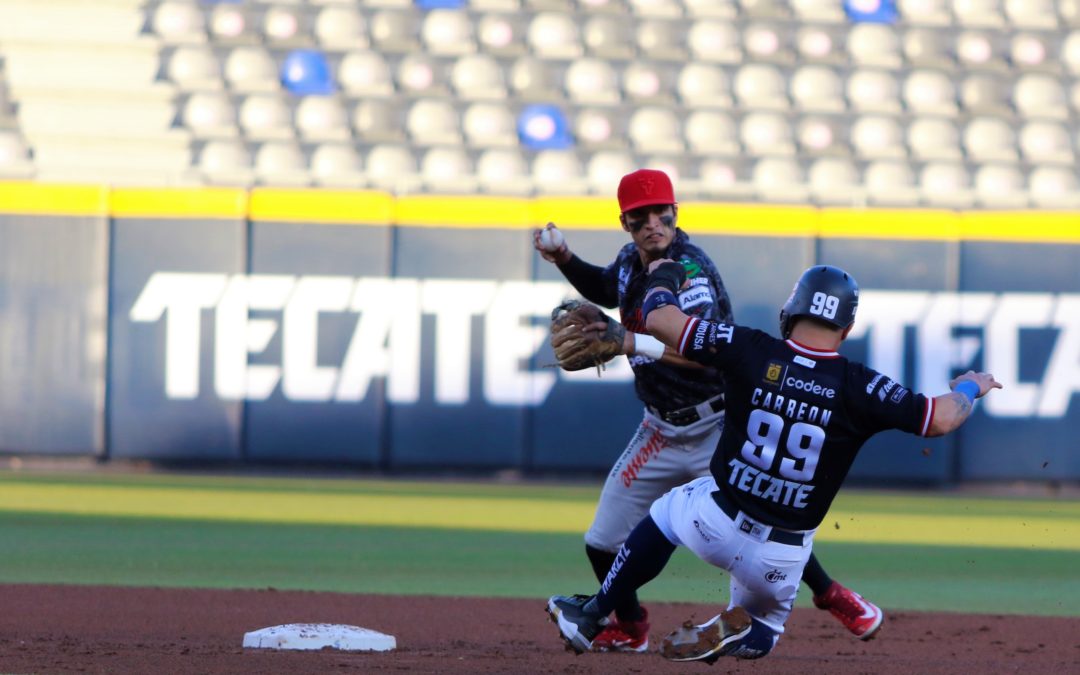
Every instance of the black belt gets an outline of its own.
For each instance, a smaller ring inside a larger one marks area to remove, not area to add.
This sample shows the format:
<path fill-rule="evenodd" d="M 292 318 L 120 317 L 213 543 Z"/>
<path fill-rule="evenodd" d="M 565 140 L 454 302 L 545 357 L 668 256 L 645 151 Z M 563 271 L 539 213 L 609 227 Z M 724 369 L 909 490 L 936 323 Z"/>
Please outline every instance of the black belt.
<path fill-rule="evenodd" d="M 725 409 L 724 397 L 722 394 L 695 405 L 672 411 L 662 411 L 652 406 L 646 406 L 655 416 L 666 422 L 675 426 L 686 426 Z"/>
<path fill-rule="evenodd" d="M 773 527 L 768 535 L 768 539 L 775 542 L 795 546 L 803 546 L 804 540 L 804 534 L 800 532 L 796 532 L 781 530 Z M 723 512 L 733 521 L 737 521 L 740 511 L 737 506 L 731 503 L 728 499 L 720 490 L 711 492 L 712 499 Z M 743 523 L 748 525 L 744 519 Z"/>

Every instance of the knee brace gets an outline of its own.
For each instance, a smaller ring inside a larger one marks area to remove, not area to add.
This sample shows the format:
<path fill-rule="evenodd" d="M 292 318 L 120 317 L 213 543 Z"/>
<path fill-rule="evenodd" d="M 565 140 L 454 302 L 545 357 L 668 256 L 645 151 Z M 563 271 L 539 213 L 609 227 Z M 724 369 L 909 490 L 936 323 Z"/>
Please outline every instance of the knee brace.
<path fill-rule="evenodd" d="M 723 655 L 748 660 L 761 658 L 768 654 L 775 645 L 779 637 L 778 633 L 756 619 L 752 619 L 752 626 L 750 632 L 744 637 L 729 644 L 725 650 Z"/>

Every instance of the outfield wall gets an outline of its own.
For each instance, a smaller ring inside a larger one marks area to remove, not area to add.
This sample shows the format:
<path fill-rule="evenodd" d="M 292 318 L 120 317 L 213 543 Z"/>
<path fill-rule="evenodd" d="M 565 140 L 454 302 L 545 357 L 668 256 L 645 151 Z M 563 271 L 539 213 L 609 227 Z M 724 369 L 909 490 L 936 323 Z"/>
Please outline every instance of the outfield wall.
<path fill-rule="evenodd" d="M 624 358 L 602 374 L 559 372 L 546 343 L 547 314 L 572 289 L 531 249 L 530 227 L 558 222 L 576 253 L 595 264 L 608 264 L 628 237 L 618 227 L 614 199 L 402 197 L 366 192 L 207 189 L 146 190 L 0 183 L 0 333 L 3 343 L 0 449 L 6 453 L 184 460 L 339 463 L 396 470 L 424 468 L 558 470 L 604 470 L 617 456 L 642 415 Z M 979 405 L 973 419 L 954 437 L 926 441 L 896 433 L 877 437 L 862 453 L 851 475 L 867 481 L 1079 480 L 1080 380 L 1080 218 L 1078 214 L 849 210 L 689 203 L 680 207 L 680 226 L 715 259 L 733 299 L 737 321 L 775 332 L 777 311 L 801 270 L 816 262 L 839 265 L 855 275 L 863 290 L 859 319 L 844 352 L 924 392 L 942 393 L 950 376 L 969 368 L 987 368 L 1008 386 Z"/>

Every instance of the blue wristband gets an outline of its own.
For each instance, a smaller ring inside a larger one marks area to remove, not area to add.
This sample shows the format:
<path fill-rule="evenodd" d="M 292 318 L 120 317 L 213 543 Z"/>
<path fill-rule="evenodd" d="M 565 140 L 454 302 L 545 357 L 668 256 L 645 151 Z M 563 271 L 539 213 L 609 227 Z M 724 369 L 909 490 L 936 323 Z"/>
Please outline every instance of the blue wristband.
<path fill-rule="evenodd" d="M 676 296 L 670 291 L 663 288 L 657 288 L 648 295 L 643 304 L 642 311 L 642 319 L 646 319 L 649 313 L 654 310 L 664 306 L 676 304 Z"/>
<path fill-rule="evenodd" d="M 980 386 L 975 382 L 971 380 L 964 380 L 957 384 L 953 391 L 960 393 L 967 397 L 972 404 L 978 396 L 980 392 Z"/>

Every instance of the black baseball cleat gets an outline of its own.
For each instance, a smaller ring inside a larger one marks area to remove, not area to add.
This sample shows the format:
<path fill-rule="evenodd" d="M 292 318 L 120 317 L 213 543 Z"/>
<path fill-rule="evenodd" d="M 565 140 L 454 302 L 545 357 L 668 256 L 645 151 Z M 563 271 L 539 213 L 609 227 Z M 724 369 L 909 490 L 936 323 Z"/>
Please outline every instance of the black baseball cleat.
<path fill-rule="evenodd" d="M 574 595 L 572 596 L 554 596 L 548 599 L 547 611 L 552 621 L 558 626 L 561 636 L 568 648 L 578 654 L 591 650 L 593 640 L 608 622 L 606 617 L 585 611 L 584 607 L 593 597 L 584 595 Z"/>
<path fill-rule="evenodd" d="M 696 625 L 690 620 L 664 638 L 659 651 L 663 657 L 673 661 L 701 661 L 710 664 L 736 648 L 735 642 L 749 634 L 752 626 L 751 618 L 744 608 L 737 606 L 719 614 L 703 624 Z"/>

